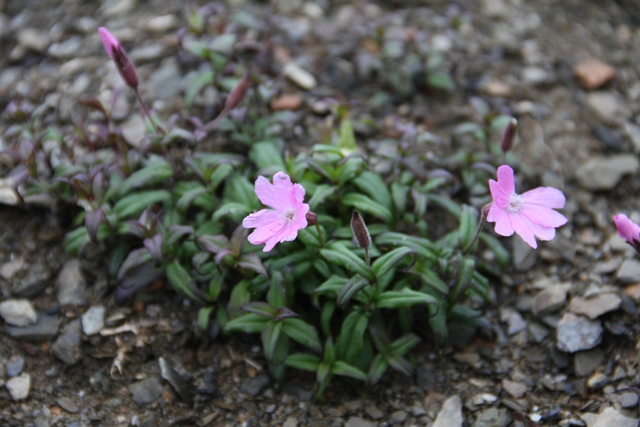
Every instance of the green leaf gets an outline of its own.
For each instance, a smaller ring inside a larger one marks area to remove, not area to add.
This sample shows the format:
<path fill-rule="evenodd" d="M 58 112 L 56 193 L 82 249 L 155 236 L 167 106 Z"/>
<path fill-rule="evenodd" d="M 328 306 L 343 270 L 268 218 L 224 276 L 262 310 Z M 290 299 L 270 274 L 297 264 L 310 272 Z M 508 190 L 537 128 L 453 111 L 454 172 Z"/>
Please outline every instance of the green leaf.
<path fill-rule="evenodd" d="M 266 169 L 270 171 L 284 171 L 287 169 L 281 154 L 272 142 L 268 141 L 261 141 L 253 144 L 249 152 L 249 158 L 259 169 L 264 170 Z"/>
<path fill-rule="evenodd" d="M 343 197 L 342 202 L 344 205 L 351 206 L 360 211 L 365 212 L 387 222 L 391 222 L 393 218 L 391 211 L 381 204 L 365 195 L 358 193 L 349 193 Z"/>
<path fill-rule="evenodd" d="M 374 281 L 375 277 L 369 266 L 359 257 L 342 245 L 338 243 L 334 243 L 331 247 L 331 249 L 321 249 L 320 252 L 323 257 L 329 262 L 346 268 L 346 269 L 363 277 L 370 281 Z"/>
<path fill-rule="evenodd" d="M 440 73 L 429 73 L 427 80 L 427 86 L 447 91 L 454 91 L 456 87 L 454 82 L 452 78 L 448 74 Z"/>
<path fill-rule="evenodd" d="M 260 333 L 270 321 L 268 318 L 254 313 L 245 313 L 227 322 L 224 327 L 225 332 L 231 332 L 235 331 L 249 333 Z"/>
<path fill-rule="evenodd" d="M 236 264 L 239 268 L 253 271 L 258 274 L 261 274 L 265 276 L 268 276 L 267 272 L 259 257 L 254 253 L 248 253 L 240 256 Z"/>
<path fill-rule="evenodd" d="M 176 207 L 181 214 L 184 214 L 191 205 L 196 198 L 201 195 L 207 193 L 207 189 L 202 185 L 198 185 L 193 188 L 187 191 L 185 191 L 175 204 Z"/>
<path fill-rule="evenodd" d="M 500 241 L 491 235 L 485 232 L 481 232 L 479 237 L 482 242 L 489 247 L 489 248 L 494 254 L 498 262 L 498 265 L 503 269 L 509 266 L 510 258 L 509 252 L 506 250 Z"/>
<path fill-rule="evenodd" d="M 357 368 L 345 362 L 338 360 L 333 365 L 331 368 L 331 372 L 335 375 L 345 376 L 353 378 L 360 380 L 364 382 L 368 382 L 368 376 L 363 372 Z"/>
<path fill-rule="evenodd" d="M 369 319 L 367 312 L 352 311 L 344 320 L 342 326 L 336 345 L 338 355 L 338 359 L 343 360 L 351 364 L 356 360 L 363 348 L 364 334 L 368 325 Z"/>
<path fill-rule="evenodd" d="M 336 355 L 335 346 L 331 337 L 329 337 L 326 342 L 325 345 L 323 356 L 323 361 L 329 365 L 331 365 L 335 362 L 336 358 Z"/>
<path fill-rule="evenodd" d="M 210 188 L 213 192 L 220 184 L 223 181 L 233 172 L 233 165 L 226 163 L 218 165 L 212 173 L 209 179 Z"/>
<path fill-rule="evenodd" d="M 65 250 L 69 253 L 73 255 L 77 254 L 84 245 L 90 241 L 90 239 L 86 227 L 80 227 L 66 234 L 64 242 Z"/>
<path fill-rule="evenodd" d="M 416 272 L 420 277 L 423 283 L 430 288 L 443 295 L 448 295 L 449 291 L 449 288 L 445 282 L 433 271 L 429 268 L 426 267 L 418 268 L 415 267 L 410 271 Z"/>
<path fill-rule="evenodd" d="M 394 268 L 405 256 L 410 254 L 414 252 L 411 248 L 405 247 L 399 247 L 378 258 L 372 265 L 371 268 L 376 277 L 381 277 L 386 274 Z"/>
<path fill-rule="evenodd" d="M 349 280 L 343 286 L 338 293 L 336 302 L 339 306 L 343 307 L 347 305 L 354 296 L 359 292 L 368 286 L 369 286 L 370 282 L 366 279 L 356 274 L 356 275 Z"/>
<path fill-rule="evenodd" d="M 355 138 L 355 134 L 353 128 L 352 122 L 348 119 L 343 119 L 341 123 L 340 132 L 340 137 L 338 143 L 338 147 L 344 155 L 349 155 L 357 149 Z"/>
<path fill-rule="evenodd" d="M 283 281 L 282 273 L 278 271 L 273 274 L 271 278 L 269 290 L 267 294 L 267 300 L 270 305 L 276 308 L 285 307 L 287 302 L 287 297 L 286 292 Z"/>
<path fill-rule="evenodd" d="M 312 354 L 300 353 L 290 355 L 285 359 L 284 364 L 297 369 L 302 370 L 313 372 L 317 371 L 319 365 L 322 360 L 317 356 Z"/>
<path fill-rule="evenodd" d="M 282 327 L 282 322 L 268 322 L 265 326 L 261 334 L 261 338 L 265 357 L 269 362 L 273 362 L 276 349 L 278 345 L 278 340 L 280 339 L 280 335 Z"/>
<path fill-rule="evenodd" d="M 458 271 L 456 283 L 450 294 L 449 300 L 450 304 L 454 304 L 464 297 L 465 293 L 471 282 L 475 271 L 475 261 L 471 258 L 461 257 L 458 263 Z"/>
<path fill-rule="evenodd" d="M 475 217 L 473 208 L 467 205 L 463 205 L 462 210 L 460 217 L 459 234 L 460 246 L 461 250 L 468 250 L 475 236 L 477 228 L 477 222 Z"/>
<path fill-rule="evenodd" d="M 198 291 L 197 286 L 194 281 L 184 267 L 180 263 L 180 262 L 176 260 L 167 265 L 166 270 L 166 275 L 169 282 L 175 290 L 183 293 L 193 299 L 198 301 L 202 300 Z"/>
<path fill-rule="evenodd" d="M 408 351 L 414 347 L 421 341 L 419 337 L 411 333 L 403 336 L 391 344 L 392 349 L 393 353 L 397 355 L 404 356 Z"/>
<path fill-rule="evenodd" d="M 322 347 L 317 332 L 315 328 L 298 318 L 286 318 L 281 320 L 282 330 L 285 334 L 295 341 L 310 348 L 319 353 L 322 349 Z"/>
<path fill-rule="evenodd" d="M 250 282 L 246 280 L 242 280 L 234 286 L 231 292 L 226 308 L 227 314 L 229 318 L 234 318 L 240 314 L 239 312 L 244 305 L 250 302 L 251 298 L 251 294 L 248 289 Z"/>
<path fill-rule="evenodd" d="M 389 365 L 386 359 L 382 354 L 378 354 L 373 360 L 370 366 L 369 371 L 367 376 L 370 383 L 372 385 L 376 384 L 380 380 L 384 374 L 388 369 Z"/>
<path fill-rule="evenodd" d="M 437 250 L 436 245 L 427 239 L 413 236 L 409 236 L 401 233 L 391 232 L 387 232 L 380 235 L 375 239 L 376 245 L 381 246 L 386 246 L 384 245 L 406 247 L 411 249 L 422 257 L 432 261 L 437 260 Z"/>
<path fill-rule="evenodd" d="M 171 194 L 165 190 L 155 190 L 153 191 L 139 192 L 128 195 L 119 200 L 113 207 L 113 213 L 117 215 L 118 219 L 124 219 L 138 216 L 143 211 L 151 205 L 163 202 L 169 202 L 171 199 Z"/>
<path fill-rule="evenodd" d="M 457 218 L 459 218 L 461 214 L 461 207 L 448 197 L 434 194 L 428 194 L 428 200 L 440 206 L 452 214 Z"/>
<path fill-rule="evenodd" d="M 356 177 L 360 172 L 366 166 L 362 158 L 358 156 L 359 157 L 351 157 L 347 158 L 343 164 L 339 167 L 339 173 L 337 178 L 338 182 L 338 186 L 341 188 Z M 335 178 L 332 180 L 335 181 Z"/>
<path fill-rule="evenodd" d="M 198 311 L 197 320 L 197 324 L 200 331 L 204 332 L 208 329 L 211 315 L 214 309 L 214 306 L 206 306 L 208 307 L 203 307 Z"/>
<path fill-rule="evenodd" d="M 407 211 L 407 198 L 410 187 L 399 183 L 395 181 L 391 183 L 391 192 L 393 203 L 396 213 L 401 213 Z"/>
<path fill-rule="evenodd" d="M 277 308 L 270 305 L 264 302 L 256 301 L 254 302 L 250 302 L 242 306 L 241 310 L 255 314 L 270 319 L 274 319 L 277 314 Z"/>
<path fill-rule="evenodd" d="M 442 299 L 437 301 L 437 312 L 432 311 L 430 310 L 431 317 L 429 317 L 429 323 L 432 329 L 436 336 L 437 340 L 440 345 L 444 345 L 448 341 L 447 318 L 447 311 L 448 305 L 446 299 Z"/>
<path fill-rule="evenodd" d="M 164 160 L 156 160 L 156 161 L 145 166 L 141 169 L 135 172 L 122 182 L 118 190 L 118 198 L 121 198 L 127 195 L 133 190 L 143 187 L 142 186 L 162 183 L 166 183 L 168 178 L 174 175 L 173 169 L 169 163 Z"/>
<path fill-rule="evenodd" d="M 405 359 L 401 356 L 397 355 L 393 355 L 387 359 L 389 364 L 393 369 L 402 373 L 408 376 L 412 375 L 414 370 L 413 366 Z"/>
<path fill-rule="evenodd" d="M 242 218 L 249 214 L 251 212 L 251 208 L 244 204 L 235 202 L 228 202 L 223 204 L 213 213 L 212 217 L 212 221 L 218 221 L 222 218 L 226 216 L 230 216 L 234 221 L 240 222 Z"/>
<path fill-rule="evenodd" d="M 308 203 L 312 211 L 318 208 L 326 199 L 328 197 L 335 193 L 337 189 L 337 187 L 325 184 L 317 185 L 313 194 Z"/>
<path fill-rule="evenodd" d="M 422 292 L 415 291 L 409 288 L 405 288 L 399 291 L 387 291 L 381 294 L 376 304 L 378 308 L 390 308 L 394 309 L 401 308 L 408 308 L 418 304 L 432 304 L 437 305 L 438 303 L 437 299 L 432 296 Z"/>
<path fill-rule="evenodd" d="M 387 185 L 379 174 L 368 171 L 364 171 L 353 181 L 355 185 L 371 198 L 386 208 L 390 211 L 393 209 L 392 197 Z"/>
<path fill-rule="evenodd" d="M 203 88 L 209 84 L 213 84 L 213 80 L 214 76 L 213 71 L 208 70 L 200 73 L 194 78 L 190 81 L 186 90 L 185 97 L 185 106 L 189 109 L 193 106 L 193 101 Z"/>

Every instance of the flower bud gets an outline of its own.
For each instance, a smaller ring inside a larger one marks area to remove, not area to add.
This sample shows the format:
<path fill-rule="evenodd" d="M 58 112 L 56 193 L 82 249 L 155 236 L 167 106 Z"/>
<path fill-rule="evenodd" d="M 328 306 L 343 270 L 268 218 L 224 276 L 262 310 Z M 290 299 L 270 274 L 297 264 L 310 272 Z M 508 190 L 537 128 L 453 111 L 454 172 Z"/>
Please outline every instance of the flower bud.
<path fill-rule="evenodd" d="M 121 76 L 127 85 L 134 89 L 137 88 L 139 81 L 134 65 L 122 47 L 119 41 L 104 27 L 100 27 L 98 31 L 102 40 L 105 49 L 107 53 L 113 60 Z"/>
<path fill-rule="evenodd" d="M 367 227 L 363 219 L 359 213 L 354 210 L 352 216 L 351 223 L 351 227 L 353 235 L 354 241 L 358 247 L 368 249 L 371 245 L 371 240 L 369 232 Z"/>
<path fill-rule="evenodd" d="M 500 144 L 501 150 L 505 153 L 511 150 L 516 134 L 518 123 L 517 119 L 511 118 L 504 132 L 503 137 Z"/>
<path fill-rule="evenodd" d="M 230 110 L 236 107 L 244 98 L 251 85 L 251 83 L 248 72 L 241 79 L 238 83 L 233 89 L 230 93 L 226 101 L 225 106 L 225 110 Z"/>
<path fill-rule="evenodd" d="M 306 213 L 305 217 L 309 226 L 313 226 L 317 224 L 317 215 L 314 213 L 310 211 Z"/>

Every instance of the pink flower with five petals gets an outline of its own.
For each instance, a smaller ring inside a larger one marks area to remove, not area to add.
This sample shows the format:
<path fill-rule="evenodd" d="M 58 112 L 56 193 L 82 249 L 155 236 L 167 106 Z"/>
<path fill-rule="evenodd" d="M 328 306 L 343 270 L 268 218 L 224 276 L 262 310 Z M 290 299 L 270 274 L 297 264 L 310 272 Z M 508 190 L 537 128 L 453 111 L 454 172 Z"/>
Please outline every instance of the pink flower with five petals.
<path fill-rule="evenodd" d="M 521 194 L 515 192 L 514 172 L 508 165 L 502 165 L 497 170 L 498 181 L 489 180 L 490 189 L 493 201 L 487 217 L 487 222 L 495 222 L 495 230 L 497 234 L 504 236 L 510 236 L 515 232 L 528 244 L 533 248 L 537 248 L 536 236 L 539 240 L 547 241 L 552 240 L 555 236 L 555 228 L 562 226 L 568 221 L 563 215 L 553 210 L 563 208 L 566 201 L 564 194 L 560 190 L 549 187 L 539 187 Z"/>
<path fill-rule="evenodd" d="M 255 183 L 255 193 L 262 203 L 273 209 L 263 209 L 244 218 L 242 225 L 246 228 L 256 228 L 248 237 L 249 242 L 256 245 L 265 243 L 264 252 L 270 251 L 276 243 L 295 240 L 299 230 L 308 226 L 306 215 L 309 211 L 309 205 L 304 203 L 305 189 L 299 184 L 292 184 L 289 176 L 283 172 L 279 172 L 274 175 L 272 184 L 263 176 L 258 177 Z"/>

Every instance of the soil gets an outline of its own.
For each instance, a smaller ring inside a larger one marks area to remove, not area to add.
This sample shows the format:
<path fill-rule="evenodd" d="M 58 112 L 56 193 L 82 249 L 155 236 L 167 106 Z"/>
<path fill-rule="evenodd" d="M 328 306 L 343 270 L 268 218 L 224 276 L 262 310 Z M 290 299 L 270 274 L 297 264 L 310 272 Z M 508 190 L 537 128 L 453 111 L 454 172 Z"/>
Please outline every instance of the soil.
<path fill-rule="evenodd" d="M 399 1 L 352 3 L 374 7 L 381 23 L 411 16 L 415 7 L 435 20 L 423 25 L 437 33 L 439 19 L 454 9 L 468 21 L 465 49 L 453 49 L 456 90 L 435 100 L 423 94 L 397 101 L 387 109 L 371 109 L 371 115 L 381 119 L 394 114 L 408 116 L 447 141 L 455 125 L 470 118 L 469 96 L 486 97 L 495 108 L 518 115 L 522 124 L 519 160 L 533 171 L 530 180 L 563 179 L 570 224 L 559 231 L 557 238 L 533 254 L 511 237 L 515 266 L 493 289 L 495 304 L 485 307 L 486 322 L 476 332 L 460 331 L 451 346 L 440 348 L 424 343 L 411 353 L 418 372 L 413 378 L 391 373 L 379 384 L 367 389 L 347 381 L 334 381 L 322 403 L 313 397 L 315 376 L 291 372 L 282 384 L 272 382 L 256 338 L 242 335 L 214 340 L 197 332 L 195 321 L 197 309 L 159 283 L 124 304 L 115 304 L 112 283 L 94 267 L 95 254 L 84 253 L 79 259 L 81 276 L 72 279 L 86 282 L 82 304 L 59 304 L 60 270 L 74 264 L 61 245 L 69 223 L 64 212 L 0 206 L 0 299 L 17 296 L 20 285 L 44 266 L 36 281 L 42 282 L 26 298 L 59 323 L 59 333 L 41 340 L 13 338 L 6 329 L 0 333 L 0 385 L 10 380 L 9 372 L 22 359 L 31 384 L 27 398 L 15 401 L 5 387 L 0 387 L 0 426 L 115 426 L 119 425 L 300 426 L 515 426 L 596 425 L 593 417 L 618 426 L 606 408 L 614 408 L 616 416 L 639 418 L 638 398 L 624 389 L 638 385 L 638 294 L 633 281 L 620 280 L 619 265 L 635 256 L 616 235 L 611 216 L 619 211 L 640 213 L 638 167 L 607 188 L 595 188 L 576 173 L 587 161 L 615 155 L 633 157 L 640 149 L 629 129 L 640 124 L 640 28 L 637 5 L 631 1 L 545 0 L 508 0 L 411 2 Z M 186 22 L 184 6 L 163 1 L 122 0 L 99 3 L 36 0 L 21 2 L 0 0 L 0 108 L 16 96 L 41 102 L 48 96 L 57 106 L 62 127 L 68 124 L 68 99 L 97 90 L 105 60 L 94 28 L 105 23 L 131 30 L 127 44 L 166 37 L 165 42 Z M 577 298 L 603 294 L 619 295 L 621 302 L 617 308 L 595 317 L 603 327 L 600 343 L 589 350 L 573 353 L 560 351 L 557 329 Z M 82 335 L 71 365 L 52 350 L 60 336 L 73 329 L 87 308 L 105 306 L 108 322 L 100 335 Z M 317 30 L 348 8 L 349 2 L 316 2 L 322 13 L 319 18 L 308 18 L 309 1 L 278 1 L 286 16 L 304 21 Z M 572 73 L 575 63 L 593 56 L 614 68 L 617 76 L 595 92 L 584 89 Z M 24 40 L 24 27 L 43 32 L 46 45 L 76 37 L 83 39 L 71 56 L 57 56 Z M 545 313 L 534 315 L 537 295 L 557 284 L 567 284 L 568 297 Z M 140 23 L 165 14 L 174 16 L 178 23 L 170 29 L 153 32 Z M 358 114 L 367 114 L 367 97 L 376 92 L 357 86 L 344 92 L 356 98 Z M 171 46 L 140 66 L 143 78 L 175 52 Z M 460 398 L 462 419 L 445 421 L 443 410 L 455 395 Z M 329 94 L 333 79 L 326 66 L 311 69 Z M 268 4 L 236 1 L 257 16 L 267 13 Z M 170 364 L 183 381 L 162 379 L 161 360 Z M 613 110 L 593 98 L 594 92 L 618 100 Z M 341 45 L 334 40 L 318 37 L 314 52 L 321 52 L 323 45 Z M 16 274 L 3 270 L 16 262 L 24 262 Z M 2 135 L 8 121 L 0 121 Z M 89 76 L 86 86 L 77 83 Z"/>

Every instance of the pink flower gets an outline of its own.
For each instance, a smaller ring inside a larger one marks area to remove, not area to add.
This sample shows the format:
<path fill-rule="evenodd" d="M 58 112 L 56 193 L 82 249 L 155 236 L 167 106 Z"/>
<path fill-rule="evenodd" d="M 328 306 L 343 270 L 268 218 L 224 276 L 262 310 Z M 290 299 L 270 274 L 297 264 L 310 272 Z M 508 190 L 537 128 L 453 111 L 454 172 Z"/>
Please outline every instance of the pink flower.
<path fill-rule="evenodd" d="M 264 252 L 271 251 L 277 242 L 291 241 L 296 238 L 299 230 L 308 226 L 306 216 L 310 205 L 303 203 L 305 192 L 304 188 L 299 184 L 292 184 L 288 175 L 283 172 L 279 172 L 274 175 L 272 184 L 263 176 L 258 177 L 255 183 L 255 192 L 262 203 L 274 209 L 263 209 L 244 218 L 242 225 L 246 228 L 256 228 L 248 237 L 249 242 L 255 245 L 265 243 Z"/>
<path fill-rule="evenodd" d="M 496 233 L 503 236 L 510 236 L 515 232 L 522 237 L 525 242 L 535 249 L 537 245 L 535 237 L 544 241 L 549 241 L 555 237 L 555 228 L 562 226 L 568 221 L 563 215 L 553 210 L 563 208 L 566 202 L 565 197 L 560 190 L 549 187 L 540 187 L 526 192 L 520 195 L 515 192 L 514 172 L 508 165 L 502 165 L 497 170 L 498 181 L 489 180 L 490 189 L 493 201 L 487 217 L 487 222 L 496 222 L 495 229 Z"/>
<path fill-rule="evenodd" d="M 629 219 L 626 215 L 619 213 L 613 217 L 615 224 L 620 236 L 628 243 L 632 246 L 638 250 L 640 247 L 640 226 L 635 223 Z"/>
<path fill-rule="evenodd" d="M 122 47 L 119 41 L 104 27 L 100 27 L 98 31 L 105 49 L 107 53 L 114 62 L 121 76 L 127 85 L 134 89 L 137 88 L 139 81 L 134 65 Z"/>

